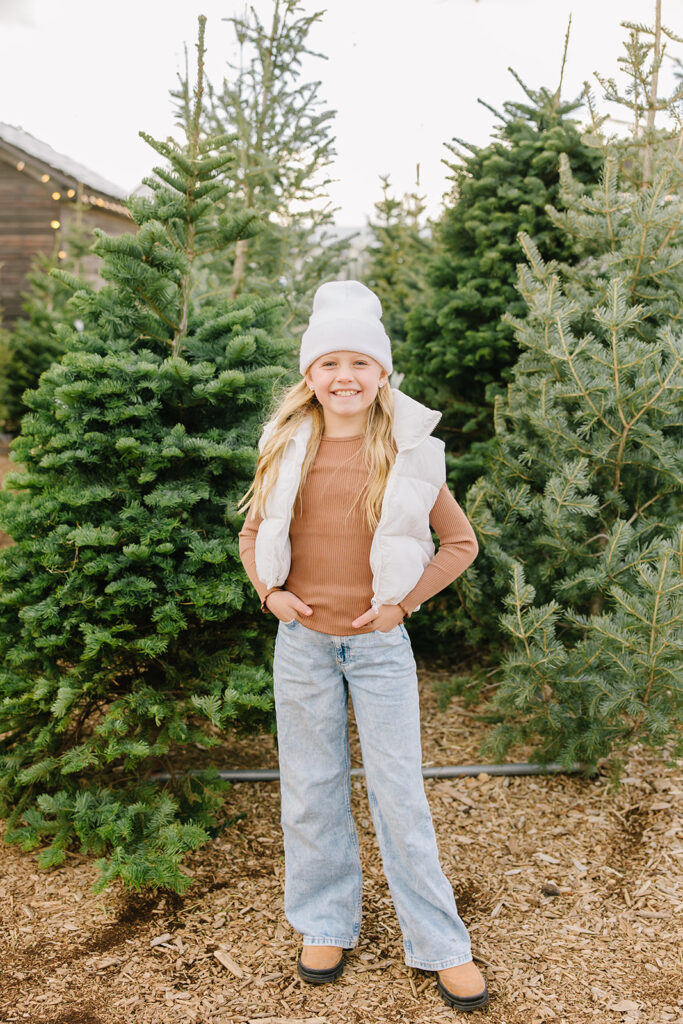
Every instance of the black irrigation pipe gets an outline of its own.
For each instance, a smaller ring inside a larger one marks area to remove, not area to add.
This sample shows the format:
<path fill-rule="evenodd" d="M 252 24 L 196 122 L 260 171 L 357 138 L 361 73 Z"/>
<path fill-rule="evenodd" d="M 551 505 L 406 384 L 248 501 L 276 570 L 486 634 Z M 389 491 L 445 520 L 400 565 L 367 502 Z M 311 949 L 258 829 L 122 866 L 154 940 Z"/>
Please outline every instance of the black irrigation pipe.
<path fill-rule="evenodd" d="M 443 778 L 476 776 L 482 773 L 495 776 L 546 775 L 562 773 L 572 773 L 585 771 L 586 767 L 582 762 L 574 762 L 569 768 L 555 761 L 546 764 L 530 763 L 476 764 L 439 767 L 422 766 L 422 774 L 424 778 Z M 225 769 L 218 772 L 221 779 L 236 782 L 274 781 L 280 778 L 279 769 Z M 182 773 L 154 772 L 149 778 L 155 781 L 168 781 L 177 774 L 182 775 Z M 350 775 L 365 776 L 364 768 L 350 768 Z M 201 770 L 190 770 L 189 775 L 201 774 Z"/>

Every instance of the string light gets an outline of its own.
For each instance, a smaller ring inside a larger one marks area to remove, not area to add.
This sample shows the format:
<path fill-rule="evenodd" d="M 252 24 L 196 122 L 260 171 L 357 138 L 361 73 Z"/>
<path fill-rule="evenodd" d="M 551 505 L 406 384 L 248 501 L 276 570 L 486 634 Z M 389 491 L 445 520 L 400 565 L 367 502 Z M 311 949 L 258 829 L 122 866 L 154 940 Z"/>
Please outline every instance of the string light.
<path fill-rule="evenodd" d="M 109 201 L 99 196 L 83 192 L 81 200 L 85 205 L 96 206 L 102 208 L 129 218 L 130 214 L 127 208 L 121 203 Z M 68 188 L 65 193 L 67 199 L 74 199 L 77 195 L 76 189 Z M 55 201 L 62 199 L 62 193 L 56 190 L 51 193 L 51 198 Z M 23 171 L 26 165 L 24 160 L 16 162 L 16 167 L 18 171 Z M 40 178 L 41 182 L 46 183 L 52 179 L 48 173 L 43 173 Z M 59 221 L 52 221 L 51 225 L 55 230 L 60 226 Z"/>
<path fill-rule="evenodd" d="M 56 231 L 60 226 L 60 221 L 55 219 L 56 220 L 51 220 L 50 224 L 51 228 L 55 229 Z"/>
<path fill-rule="evenodd" d="M 58 257 L 61 259 L 65 259 L 68 253 L 64 250 L 60 250 L 58 253 Z"/>

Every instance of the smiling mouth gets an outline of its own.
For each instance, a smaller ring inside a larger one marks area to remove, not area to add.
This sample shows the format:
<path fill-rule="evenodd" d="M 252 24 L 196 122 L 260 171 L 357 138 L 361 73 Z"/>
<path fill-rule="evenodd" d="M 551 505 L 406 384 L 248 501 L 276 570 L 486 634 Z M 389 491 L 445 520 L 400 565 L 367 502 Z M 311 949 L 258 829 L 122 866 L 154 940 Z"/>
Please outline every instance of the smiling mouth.
<path fill-rule="evenodd" d="M 338 390 L 332 392 L 333 395 L 339 397 L 352 397 L 360 393 L 359 391 L 351 390 Z"/>

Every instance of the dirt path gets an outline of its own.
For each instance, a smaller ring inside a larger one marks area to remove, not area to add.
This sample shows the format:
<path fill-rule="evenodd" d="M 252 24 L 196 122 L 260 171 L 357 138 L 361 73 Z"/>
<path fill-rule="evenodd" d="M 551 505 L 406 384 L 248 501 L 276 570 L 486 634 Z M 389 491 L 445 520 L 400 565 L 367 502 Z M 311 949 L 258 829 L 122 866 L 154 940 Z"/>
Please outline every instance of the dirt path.
<path fill-rule="evenodd" d="M 443 864 L 492 995 L 487 1010 L 464 1016 L 446 1007 L 435 991 L 435 975 L 405 966 L 401 938 L 370 818 L 364 779 L 354 779 L 353 802 L 364 870 L 364 920 L 359 946 L 348 954 L 344 975 L 332 985 L 313 987 L 298 980 L 295 964 L 301 941 L 282 914 L 284 870 L 278 783 L 235 784 L 228 795 L 229 812 L 244 816 L 187 862 L 196 882 L 185 897 L 129 894 L 118 887 L 96 896 L 89 889 L 97 874 L 92 863 L 72 854 L 64 867 L 48 873 L 37 870 L 33 857 L 5 844 L 0 848 L 1 874 L 0 1021 L 42 1024 L 173 1024 L 177 1022 L 347 1024 L 418 1024 L 479 1019 L 500 1024 L 658 1023 L 683 1021 L 681 926 L 683 919 L 682 841 L 680 772 L 634 748 L 622 792 L 611 794 L 604 779 L 586 780 L 574 776 L 425 780 Z M 475 763 L 483 726 L 455 700 L 447 712 L 438 712 L 428 671 L 421 671 L 424 764 Z M 227 743 L 220 763 L 237 767 L 278 765 L 272 737 Z M 359 744 L 350 708 L 353 764 L 360 765 Z"/>

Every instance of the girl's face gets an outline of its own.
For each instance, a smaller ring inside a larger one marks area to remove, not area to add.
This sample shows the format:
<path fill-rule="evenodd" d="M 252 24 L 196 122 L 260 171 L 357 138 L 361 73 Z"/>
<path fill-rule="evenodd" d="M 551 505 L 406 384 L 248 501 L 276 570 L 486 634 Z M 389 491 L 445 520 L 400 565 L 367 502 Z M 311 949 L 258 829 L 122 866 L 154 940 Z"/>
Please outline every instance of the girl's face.
<path fill-rule="evenodd" d="M 388 375 L 379 363 L 367 355 L 351 351 L 335 351 L 321 356 L 312 363 L 305 376 L 307 384 L 313 387 L 315 394 L 323 409 L 326 435 L 352 436 L 363 431 L 368 410 L 376 398 L 379 386 L 387 383 Z"/>

